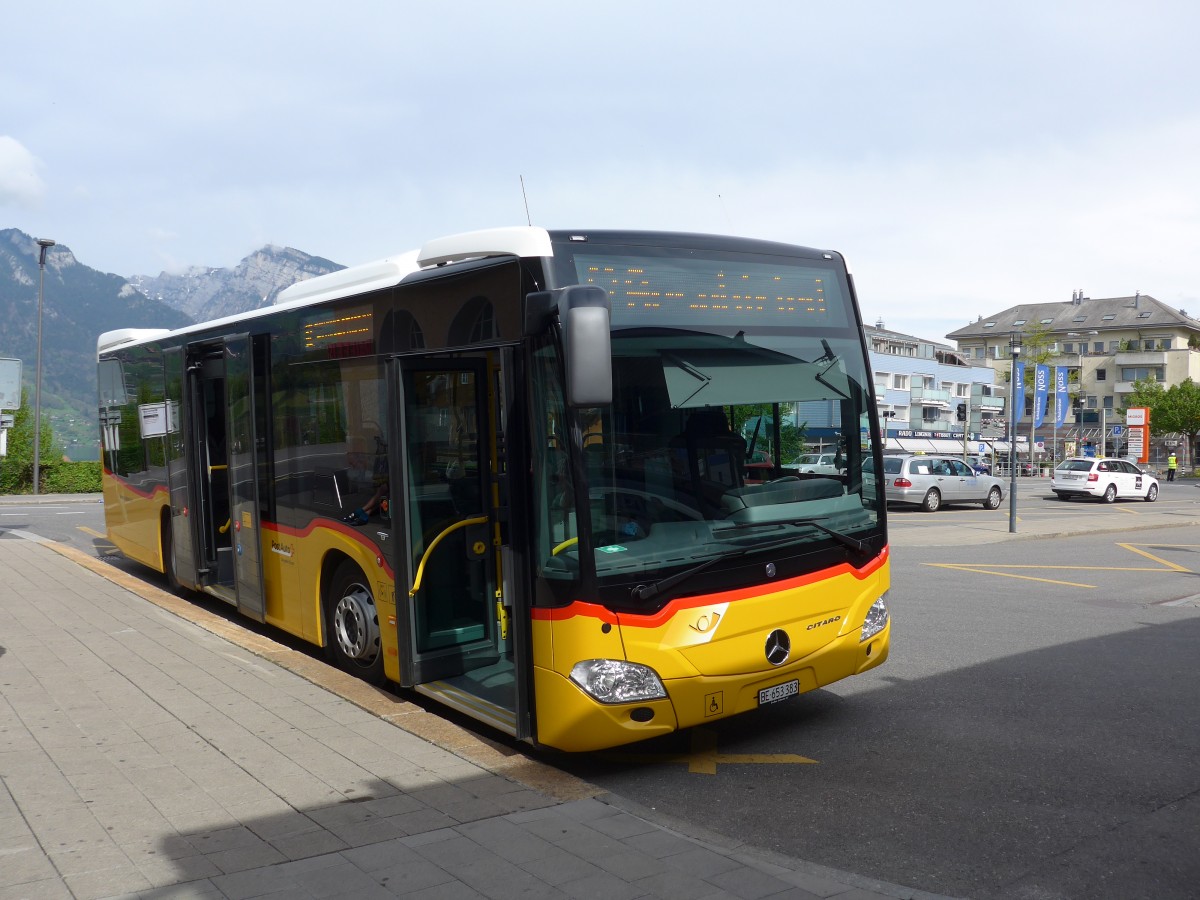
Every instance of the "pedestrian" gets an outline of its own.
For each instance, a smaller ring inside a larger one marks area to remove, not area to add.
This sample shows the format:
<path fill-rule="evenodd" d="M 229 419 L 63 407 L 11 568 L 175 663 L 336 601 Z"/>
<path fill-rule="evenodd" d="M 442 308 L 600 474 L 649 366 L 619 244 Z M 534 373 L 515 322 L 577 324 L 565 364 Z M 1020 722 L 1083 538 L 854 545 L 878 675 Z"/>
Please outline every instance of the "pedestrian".
<path fill-rule="evenodd" d="M 1168 456 L 1167 465 L 1167 480 L 1170 482 L 1174 481 L 1177 468 L 1177 458 L 1173 450 Z"/>

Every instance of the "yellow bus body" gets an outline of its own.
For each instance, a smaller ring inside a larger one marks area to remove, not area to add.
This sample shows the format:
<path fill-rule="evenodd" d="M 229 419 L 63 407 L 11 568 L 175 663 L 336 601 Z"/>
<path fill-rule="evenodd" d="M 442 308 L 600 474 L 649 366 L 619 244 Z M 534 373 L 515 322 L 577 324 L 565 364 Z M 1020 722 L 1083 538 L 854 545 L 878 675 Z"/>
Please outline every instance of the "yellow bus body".
<path fill-rule="evenodd" d="M 265 622 L 316 645 L 325 646 L 321 600 L 326 562 L 333 555 L 353 560 L 370 581 L 381 625 L 396 622 L 394 573 L 362 533 L 338 523 L 328 522 L 300 531 L 269 525 L 262 526 L 260 557 L 262 561 Z M 109 540 L 127 557 L 165 574 L 162 534 L 164 518 L 169 510 L 168 491 L 160 486 L 150 494 L 138 491 L 107 471 L 103 471 L 102 484 Z M 390 680 L 399 682 L 399 662 L 395 628 L 380 627 L 385 672 Z"/>
<path fill-rule="evenodd" d="M 595 605 L 580 603 L 534 616 L 535 684 L 539 743 L 567 751 L 587 751 L 620 745 L 725 718 L 758 707 L 759 690 L 797 679 L 800 694 L 881 665 L 889 654 L 890 624 L 866 641 L 859 641 L 866 610 L 887 591 L 891 580 L 887 550 L 861 571 L 846 564 L 790 581 L 765 594 L 758 588 L 685 598 L 651 616 L 617 615 Z M 668 693 L 668 699 L 615 705 L 599 704 L 569 679 L 574 663 L 593 658 L 622 659 L 646 665 L 658 672 Z M 791 656 L 782 666 L 773 666 L 765 659 L 765 638 L 779 628 L 791 637 Z"/>
<path fill-rule="evenodd" d="M 108 538 L 124 556 L 164 573 L 161 538 L 163 512 L 170 506 L 166 487 L 159 486 L 150 494 L 139 492 L 105 470 L 102 474 L 102 489 Z"/>

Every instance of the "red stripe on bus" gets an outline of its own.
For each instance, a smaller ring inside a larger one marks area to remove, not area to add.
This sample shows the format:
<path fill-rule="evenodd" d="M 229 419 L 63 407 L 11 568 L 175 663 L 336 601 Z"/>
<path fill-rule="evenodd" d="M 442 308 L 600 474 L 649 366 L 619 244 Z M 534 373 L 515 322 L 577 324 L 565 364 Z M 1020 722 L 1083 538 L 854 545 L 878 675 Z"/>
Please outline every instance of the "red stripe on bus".
<path fill-rule="evenodd" d="M 117 482 L 125 489 L 143 499 L 152 499 L 160 494 L 168 495 L 168 490 L 166 486 L 161 484 L 155 486 L 153 490 L 149 492 L 138 488 L 131 484 L 127 480 L 105 468 L 103 471 L 103 475 L 107 476 Z"/>
<path fill-rule="evenodd" d="M 303 530 L 277 523 L 265 521 L 261 523 L 264 530 L 270 530 L 278 534 L 299 540 L 303 540 L 318 529 L 333 531 L 351 538 L 374 554 L 378 560 L 382 560 L 382 568 L 390 580 L 395 581 L 395 574 L 386 557 L 375 543 L 366 538 L 360 530 L 336 521 L 326 519 L 311 522 Z"/>
<path fill-rule="evenodd" d="M 530 613 L 535 620 L 560 621 L 579 616 L 595 618 L 603 622 L 633 627 L 654 628 L 661 627 L 682 611 L 702 606 L 732 602 L 769 593 L 775 593 L 825 581 L 848 573 L 860 581 L 875 573 L 884 565 L 890 554 L 890 547 L 885 546 L 878 555 L 861 568 L 845 563 L 776 584 L 761 584 L 720 593 L 696 595 L 672 601 L 654 614 L 646 615 L 625 612 L 617 614 L 598 604 L 578 600 L 564 607 L 548 608 L 533 608 Z"/>

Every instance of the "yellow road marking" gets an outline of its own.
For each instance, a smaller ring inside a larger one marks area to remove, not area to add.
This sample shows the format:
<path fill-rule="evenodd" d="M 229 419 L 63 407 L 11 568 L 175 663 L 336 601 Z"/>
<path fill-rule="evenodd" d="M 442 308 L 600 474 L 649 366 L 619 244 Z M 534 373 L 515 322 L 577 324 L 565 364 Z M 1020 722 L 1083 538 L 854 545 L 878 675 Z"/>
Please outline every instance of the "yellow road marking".
<path fill-rule="evenodd" d="M 818 764 L 816 760 L 794 754 L 732 754 L 722 753 L 717 750 L 717 734 L 697 727 L 691 730 L 691 746 L 689 752 L 677 754 L 634 754 L 618 753 L 604 754 L 605 758 L 621 762 L 637 762 L 648 763 L 663 762 L 687 764 L 691 774 L 717 775 L 718 764 Z"/>
<path fill-rule="evenodd" d="M 1183 566 L 1168 561 L 1152 554 L 1132 544 L 1122 543 L 1118 543 L 1117 545 L 1161 564 L 1175 571 L 1184 572 L 1190 572 L 1191 570 Z M 1159 547 L 1172 547 L 1191 548 L 1197 546 L 1181 544 L 1173 545 L 1156 543 L 1154 546 Z"/>
<path fill-rule="evenodd" d="M 1006 572 L 991 571 L 990 567 L 968 565 L 944 564 L 928 563 L 929 566 L 971 572 L 977 574 L 987 574 L 999 577 L 1006 577 L 1043 583 L 1084 588 L 1096 588 L 1097 585 L 1064 581 L 1010 573 Z"/>
<path fill-rule="evenodd" d="M 108 540 L 107 534 L 99 532 L 86 526 L 76 526 L 77 529 L 91 536 L 103 539 Z"/>
<path fill-rule="evenodd" d="M 1131 543 L 1117 542 L 1116 546 L 1137 554 L 1160 565 L 1151 567 L 1062 565 L 925 563 L 928 566 L 1039 582 L 1043 583 L 1094 589 L 1098 585 L 1016 574 L 1015 570 L 1110 572 L 1160 572 L 1164 570 L 1185 573 L 1193 573 L 1190 569 L 1157 556 Z M 1200 546 L 1192 544 L 1165 544 L 1156 541 L 1152 546 L 1161 547 L 1195 548 Z"/>

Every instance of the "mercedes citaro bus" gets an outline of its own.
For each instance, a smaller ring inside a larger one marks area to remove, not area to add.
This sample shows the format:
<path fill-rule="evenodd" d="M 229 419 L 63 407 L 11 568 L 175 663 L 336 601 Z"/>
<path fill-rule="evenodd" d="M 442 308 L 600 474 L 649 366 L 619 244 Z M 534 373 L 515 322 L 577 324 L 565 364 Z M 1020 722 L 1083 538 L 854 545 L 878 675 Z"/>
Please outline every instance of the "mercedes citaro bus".
<path fill-rule="evenodd" d="M 628 231 L 556 231 L 518 226 L 434 239 L 416 251 L 303 281 L 283 291 L 270 307 L 174 330 L 124 329 L 100 335 L 97 358 L 108 537 L 125 555 L 164 574 L 171 589 L 201 591 L 324 649 L 331 661 L 373 683 L 395 682 L 535 746 L 582 751 L 621 745 L 780 702 L 877 666 L 889 654 L 889 550 L 882 482 L 862 476 L 864 460 L 879 462 L 879 427 L 859 309 L 845 261 L 835 252 L 736 237 Z M 784 440 L 819 429 L 838 438 L 844 465 L 835 472 L 803 473 L 780 462 Z"/>

